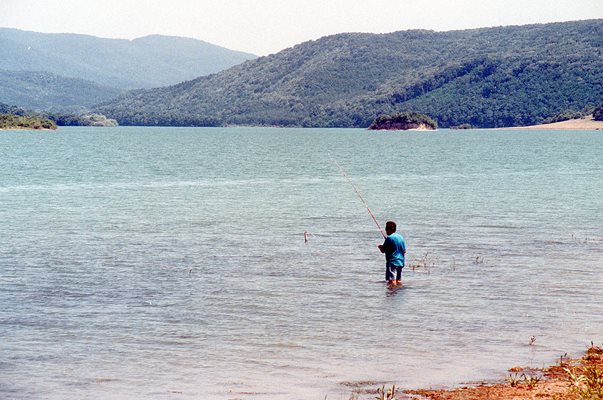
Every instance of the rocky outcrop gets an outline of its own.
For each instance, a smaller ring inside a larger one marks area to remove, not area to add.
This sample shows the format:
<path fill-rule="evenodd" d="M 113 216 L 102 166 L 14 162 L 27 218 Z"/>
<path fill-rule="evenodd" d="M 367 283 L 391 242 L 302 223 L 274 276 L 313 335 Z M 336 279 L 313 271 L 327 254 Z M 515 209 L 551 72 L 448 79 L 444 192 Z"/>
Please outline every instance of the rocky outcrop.
<path fill-rule="evenodd" d="M 393 115 L 383 115 L 375 119 L 375 121 L 370 125 L 368 129 L 373 130 L 433 130 L 437 129 L 437 122 L 424 114 L 404 112 L 406 113 L 400 113 Z"/>

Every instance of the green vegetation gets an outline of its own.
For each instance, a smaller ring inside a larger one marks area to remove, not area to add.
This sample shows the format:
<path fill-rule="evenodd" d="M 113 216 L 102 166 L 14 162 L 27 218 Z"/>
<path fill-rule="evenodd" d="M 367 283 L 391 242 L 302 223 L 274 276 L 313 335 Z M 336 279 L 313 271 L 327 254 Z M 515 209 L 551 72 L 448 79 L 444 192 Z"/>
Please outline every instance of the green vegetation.
<path fill-rule="evenodd" d="M 594 109 L 593 114 L 593 119 L 597 121 L 603 121 L 603 103 L 600 104 Z"/>
<path fill-rule="evenodd" d="M 517 371 L 508 376 L 506 380 L 510 385 L 512 387 L 518 387 L 524 384 L 529 390 L 533 389 L 540 383 L 543 378 L 543 375 L 538 373 L 527 374 L 524 372 L 521 373 L 521 376 Z"/>
<path fill-rule="evenodd" d="M 21 116 L 29 114 L 28 113 L 25 109 L 15 106 L 6 104 L 4 103 L 0 103 L 0 114 L 12 114 Z"/>
<path fill-rule="evenodd" d="M 565 121 L 575 119 L 580 119 L 590 114 L 586 111 L 567 110 L 545 119 L 542 123 L 552 123 Z"/>
<path fill-rule="evenodd" d="M 40 113 L 26 110 L 20 107 L 13 106 L 2 103 L 0 103 L 0 114 L 10 114 L 15 116 L 19 116 L 42 120 L 49 120 L 58 126 L 117 126 L 116 120 L 108 119 L 105 115 L 84 113 L 85 114 L 69 114 L 47 113 Z"/>
<path fill-rule="evenodd" d="M 603 348 L 597 347 L 591 340 L 591 345 L 583 359 L 589 364 L 574 368 L 568 367 L 564 367 L 563 369 L 567 375 L 570 385 L 569 391 L 574 395 L 577 400 L 603 400 L 603 371 L 600 367 L 603 356 Z"/>
<path fill-rule="evenodd" d="M 249 61 L 217 74 L 158 89 L 132 91 L 97 107 L 95 111 L 116 119 L 121 125 L 258 125 L 318 127 L 367 127 L 380 115 L 390 115 L 402 112 L 417 112 L 431 116 L 442 128 L 467 124 L 476 127 L 500 127 L 538 124 L 567 110 L 580 110 L 599 103 L 603 97 L 603 65 L 601 61 L 603 29 L 603 20 L 584 21 L 440 32 L 417 30 L 378 35 L 355 33 L 334 35 L 301 44 L 270 56 Z"/>
<path fill-rule="evenodd" d="M 437 122 L 426 115 L 412 112 L 405 112 L 392 115 L 381 115 L 367 128 L 372 130 L 389 129 L 404 130 L 421 128 L 425 128 L 433 130 L 437 129 Z"/>
<path fill-rule="evenodd" d="M 48 119 L 39 117 L 31 116 L 25 116 L 10 114 L 0 114 L 0 129 L 53 129 L 53 130 L 57 128 L 56 124 L 52 121 Z"/>
<path fill-rule="evenodd" d="M 603 370 L 602 370 L 595 366 L 588 366 L 578 371 L 573 371 L 568 368 L 565 368 L 570 384 L 570 392 L 574 394 L 578 400 L 603 400 Z"/>
<path fill-rule="evenodd" d="M 0 70 L 0 99 L 11 104 L 17 104 L 28 109 L 45 110 L 59 109 L 65 111 L 77 112 L 84 107 L 89 107 L 95 104 L 112 99 L 122 92 L 118 89 L 99 85 L 91 81 L 80 79 L 63 77 L 55 74 L 44 72 L 16 71 L 6 71 Z"/>
<path fill-rule="evenodd" d="M 150 88 L 173 84 L 217 72 L 257 57 L 251 54 L 234 51 L 194 39 L 156 35 L 130 40 L 106 39 L 86 35 L 37 33 L 5 28 L 0 28 L 0 101 L 30 109 L 69 113 L 80 113 L 99 103 L 115 98 L 123 91 L 140 88 Z"/>
<path fill-rule="evenodd" d="M 450 129 L 463 130 L 470 129 L 474 128 L 469 124 L 465 123 L 463 124 L 452 126 L 450 126 Z"/>
<path fill-rule="evenodd" d="M 100 114 L 89 114 L 71 115 L 55 114 L 51 114 L 47 117 L 54 121 L 57 125 L 62 126 L 86 126 L 109 127 L 113 127 L 118 126 L 117 122 L 113 119 L 109 119 L 105 116 Z"/>
<path fill-rule="evenodd" d="M 73 34 L 50 34 L 24 31 L 0 27 L 0 70 L 15 71 L 43 71 L 61 76 L 74 78 L 90 81 L 102 86 L 122 89 L 149 88 L 172 84 L 217 72 L 257 57 L 255 55 L 231 50 L 202 41 L 189 38 L 153 35 L 131 40 L 101 38 L 87 35 Z"/>

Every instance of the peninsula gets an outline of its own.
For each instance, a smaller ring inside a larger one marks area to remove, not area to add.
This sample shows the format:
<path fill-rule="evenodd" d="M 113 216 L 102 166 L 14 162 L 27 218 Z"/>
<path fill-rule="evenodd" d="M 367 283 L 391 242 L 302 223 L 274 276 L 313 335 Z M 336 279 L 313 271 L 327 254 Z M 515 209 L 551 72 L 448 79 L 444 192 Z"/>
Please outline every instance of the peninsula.
<path fill-rule="evenodd" d="M 57 126 L 54 122 L 46 118 L 35 116 L 30 116 L 28 115 L 22 116 L 11 114 L 0 114 L 0 129 L 5 130 L 11 130 L 15 129 L 24 130 L 56 130 Z"/>

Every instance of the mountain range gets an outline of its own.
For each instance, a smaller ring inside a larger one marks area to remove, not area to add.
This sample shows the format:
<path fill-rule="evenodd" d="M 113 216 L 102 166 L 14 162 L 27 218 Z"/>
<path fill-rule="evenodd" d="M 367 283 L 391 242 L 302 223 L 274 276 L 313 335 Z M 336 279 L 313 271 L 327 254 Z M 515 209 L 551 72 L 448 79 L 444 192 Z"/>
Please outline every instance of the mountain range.
<path fill-rule="evenodd" d="M 423 30 L 402 31 L 386 34 L 347 33 L 334 35 L 303 43 L 269 56 L 250 60 L 219 73 L 160 88 L 130 91 L 94 109 L 126 125 L 264 125 L 322 127 L 366 127 L 379 115 L 400 112 L 421 112 L 435 119 L 441 127 L 464 124 L 480 127 L 516 126 L 534 124 L 568 110 L 581 110 L 599 104 L 603 98 L 603 20 L 582 21 L 438 32 Z"/>
<path fill-rule="evenodd" d="M 256 57 L 255 55 L 231 50 L 199 40 L 188 38 L 154 35 L 131 40 L 102 38 L 77 34 L 53 34 L 32 32 L 0 27 L 0 101 L 24 107 L 38 109 L 87 106 L 104 101 L 126 90 L 164 86 L 218 72 Z"/>

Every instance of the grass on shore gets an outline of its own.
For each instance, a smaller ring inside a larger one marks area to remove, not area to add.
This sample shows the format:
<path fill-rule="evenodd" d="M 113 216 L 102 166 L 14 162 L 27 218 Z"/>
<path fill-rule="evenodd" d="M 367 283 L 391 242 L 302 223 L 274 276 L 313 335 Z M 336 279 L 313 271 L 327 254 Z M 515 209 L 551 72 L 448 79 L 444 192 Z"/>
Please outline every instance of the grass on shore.
<path fill-rule="evenodd" d="M 420 399 L 441 400 L 480 400 L 484 399 L 513 400 L 603 400 L 603 348 L 595 346 L 593 342 L 581 359 L 572 359 L 562 356 L 557 365 L 541 369 L 517 367 L 509 369 L 509 375 L 504 383 L 484 384 L 473 387 L 465 387 L 448 390 L 423 390 L 405 391 L 404 393 L 416 396 Z M 397 397 L 398 400 L 405 397 Z"/>

